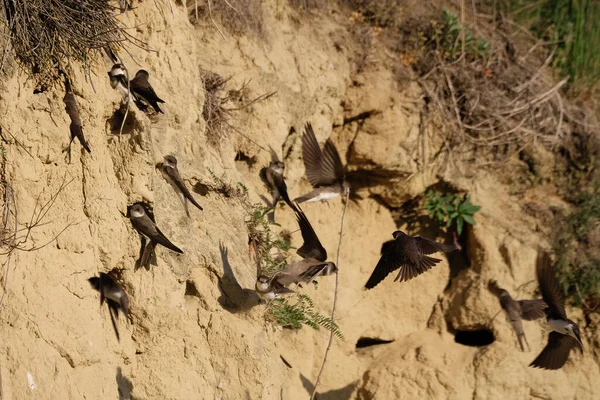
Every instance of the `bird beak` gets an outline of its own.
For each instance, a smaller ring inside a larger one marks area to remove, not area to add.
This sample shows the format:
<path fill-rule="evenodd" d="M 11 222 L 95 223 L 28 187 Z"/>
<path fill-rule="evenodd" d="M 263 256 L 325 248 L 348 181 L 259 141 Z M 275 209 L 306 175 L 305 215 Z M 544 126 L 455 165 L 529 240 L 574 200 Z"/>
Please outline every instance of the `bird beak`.
<path fill-rule="evenodd" d="M 580 337 L 578 333 L 577 332 L 573 332 L 573 336 L 577 341 L 579 345 L 580 352 L 583 354 L 583 345 Z"/>

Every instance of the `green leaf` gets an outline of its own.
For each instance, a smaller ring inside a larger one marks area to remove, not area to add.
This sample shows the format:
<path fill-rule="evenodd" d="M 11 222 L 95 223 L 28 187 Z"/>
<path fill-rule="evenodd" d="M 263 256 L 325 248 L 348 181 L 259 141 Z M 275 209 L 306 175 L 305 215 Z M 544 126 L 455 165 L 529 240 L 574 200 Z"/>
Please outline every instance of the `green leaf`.
<path fill-rule="evenodd" d="M 449 217 L 450 218 L 452 219 L 457 217 L 459 214 L 459 213 L 455 211 L 456 212 L 451 213 Z"/>
<path fill-rule="evenodd" d="M 453 221 L 453 219 L 451 218 L 449 218 L 446 223 L 446 227 L 450 227 Z"/>
<path fill-rule="evenodd" d="M 464 220 L 466 222 L 472 225 L 475 225 L 476 223 L 474 219 L 471 215 L 463 214 L 462 217 Z"/>
<path fill-rule="evenodd" d="M 460 235 L 462 234 L 463 224 L 463 220 L 460 216 L 456 221 L 457 221 L 457 231 L 458 235 Z"/>

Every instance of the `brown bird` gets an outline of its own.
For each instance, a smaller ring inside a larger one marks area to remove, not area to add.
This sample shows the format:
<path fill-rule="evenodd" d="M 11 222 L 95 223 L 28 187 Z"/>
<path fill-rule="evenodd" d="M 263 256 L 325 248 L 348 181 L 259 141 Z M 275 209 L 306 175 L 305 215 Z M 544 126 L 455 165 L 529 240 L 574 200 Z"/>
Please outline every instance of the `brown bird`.
<path fill-rule="evenodd" d="M 394 242 L 386 246 L 380 259 L 365 286 L 368 290 L 374 287 L 390 273 L 395 270 L 401 268 L 394 281 L 407 281 L 427 271 L 442 260 L 427 256 L 427 255 L 442 251 L 445 252 L 450 252 L 460 248 L 455 237 L 455 242 L 452 244 L 442 244 L 417 236 L 410 236 L 401 231 L 393 232 Z"/>
<path fill-rule="evenodd" d="M 158 105 L 158 103 L 164 103 L 164 101 L 158 97 L 149 81 L 149 75 L 147 71 L 143 70 L 138 70 L 134 78 L 130 82 L 129 86 L 132 93 L 138 102 L 141 100 L 151 105 L 157 113 L 158 112 L 163 113 L 163 112 Z"/>
<path fill-rule="evenodd" d="M 164 157 L 164 161 L 161 166 L 161 172 L 164 179 L 173 187 L 183 203 L 186 214 L 188 217 L 190 216 L 187 203 L 188 200 L 201 211 L 204 210 L 193 197 L 182 179 L 177 167 L 177 160 L 173 155 L 168 155 Z"/>
<path fill-rule="evenodd" d="M 71 145 L 71 144 L 76 137 L 87 152 L 92 153 L 84 137 L 81 121 L 77 104 L 69 79 L 65 75 L 65 86 L 66 92 L 63 101 L 65 105 L 65 109 L 71 120 L 70 127 L 70 135 L 69 150 Z"/>
<path fill-rule="evenodd" d="M 488 283 L 488 288 L 493 294 L 499 298 L 500 304 L 507 318 L 511 324 L 516 334 L 521 350 L 524 351 L 523 341 L 530 347 L 527 341 L 522 324 L 522 320 L 535 320 L 546 316 L 545 311 L 548 306 L 542 299 L 532 300 L 521 300 L 517 301 L 512 298 L 509 292 L 499 287 L 497 282 L 494 280 Z"/>
<path fill-rule="evenodd" d="M 264 180 L 271 191 L 273 199 L 273 207 L 276 206 L 281 197 L 292 209 L 292 210 L 297 211 L 294 204 L 291 201 L 288 195 L 287 188 L 284 178 L 285 165 L 278 157 L 274 150 L 270 147 L 271 161 L 268 167 L 264 169 Z"/>
<path fill-rule="evenodd" d="M 118 319 L 118 310 L 120 309 L 126 317 L 128 317 L 129 301 L 127 294 L 121 286 L 108 274 L 100 273 L 98 277 L 92 277 L 88 279 L 91 287 L 100 292 L 100 305 L 102 305 L 106 299 L 113 327 L 118 340 L 120 340 L 119 333 L 114 319 L 115 315 Z"/>
<path fill-rule="evenodd" d="M 163 234 L 155 223 L 149 216 L 144 207 L 141 204 L 137 203 L 130 207 L 129 212 L 129 217 L 132 224 L 139 234 L 149 242 L 146 246 L 144 252 L 148 251 L 149 253 L 153 251 L 157 243 L 175 252 L 182 254 L 184 252 L 176 246 Z M 142 255 L 144 262 L 140 262 L 140 265 L 145 265 L 146 256 Z"/>
<path fill-rule="evenodd" d="M 302 138 L 302 146 L 303 160 L 306 171 L 307 179 L 314 189 L 310 192 L 295 199 L 296 203 L 320 201 L 326 201 L 346 193 L 350 189 L 349 185 L 345 179 L 345 172 L 338 152 L 330 139 L 326 141 L 323 152 L 318 143 L 313 130 L 311 124 L 307 123 L 304 134 Z"/>
<path fill-rule="evenodd" d="M 277 294 L 292 292 L 286 287 L 294 283 L 307 282 L 309 283 L 319 276 L 329 275 L 337 272 L 337 266 L 332 262 L 326 261 L 327 257 L 327 253 L 321 244 L 313 228 L 303 212 L 297 204 L 296 206 L 297 210 L 296 215 L 304 242 L 302 246 L 297 250 L 297 254 L 301 256 L 302 260 L 294 261 L 286 268 L 275 272 L 270 275 L 259 274 L 255 287 L 258 294 L 262 299 L 269 301 L 275 298 Z"/>
<path fill-rule="evenodd" d="M 566 362 L 572 348 L 577 347 L 583 355 L 583 346 L 581 341 L 580 330 L 577 324 L 566 317 L 564 294 L 558 281 L 555 276 L 549 255 L 545 252 L 539 251 L 536 262 L 536 274 L 542 296 L 548 307 L 546 311 L 546 318 L 549 325 L 552 330 L 549 334 L 548 343 L 539 355 L 529 366 L 552 370 L 560 369 Z"/>

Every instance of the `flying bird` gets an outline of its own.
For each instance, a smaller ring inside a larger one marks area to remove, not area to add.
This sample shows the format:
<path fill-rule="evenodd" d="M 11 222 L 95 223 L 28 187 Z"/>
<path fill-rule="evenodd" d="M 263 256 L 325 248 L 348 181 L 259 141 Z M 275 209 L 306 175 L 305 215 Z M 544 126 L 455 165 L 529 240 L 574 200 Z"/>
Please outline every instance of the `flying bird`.
<path fill-rule="evenodd" d="M 88 279 L 91 287 L 100 292 L 100 305 L 102 305 L 106 299 L 113 327 L 118 340 L 120 340 L 119 333 L 114 318 L 119 316 L 118 315 L 119 308 L 127 318 L 128 317 L 129 303 L 129 299 L 126 293 L 122 287 L 112 279 L 111 275 L 100 272 L 99 277 L 92 277 Z"/>
<path fill-rule="evenodd" d="M 374 288 L 378 284 L 391 272 L 400 269 L 400 270 L 394 281 L 407 281 L 427 271 L 442 260 L 427 256 L 437 252 L 450 252 L 461 248 L 457 241 L 456 236 L 453 244 L 443 244 L 417 236 L 410 236 L 401 231 L 393 232 L 394 242 L 387 245 L 382 249 L 383 253 L 380 259 L 365 286 L 368 289 Z"/>
<path fill-rule="evenodd" d="M 319 276 L 329 275 L 337 272 L 337 266 L 332 262 L 327 261 L 327 252 L 323 247 L 310 223 L 303 212 L 297 204 L 296 216 L 300 227 L 303 240 L 303 245 L 297 250 L 297 254 L 301 256 L 301 260 L 294 261 L 286 268 L 275 272 L 269 275 L 259 274 L 255 287 L 258 295 L 263 299 L 269 301 L 273 299 L 279 294 L 291 293 L 292 291 L 287 288 L 290 284 L 304 282 L 310 283 Z"/>
<path fill-rule="evenodd" d="M 118 63 L 114 64 L 110 72 L 107 73 L 110 79 L 110 84 L 112 88 L 117 90 L 121 94 L 123 103 L 127 102 L 129 98 L 129 88 L 126 67 L 122 64 Z"/>
<path fill-rule="evenodd" d="M 522 324 L 522 320 L 535 320 L 546 316 L 545 311 L 548 306 L 542 299 L 530 300 L 514 300 L 511 296 L 508 291 L 499 287 L 497 282 L 494 280 L 488 283 L 488 288 L 494 295 L 498 297 L 501 306 L 507 318 L 511 324 L 516 334 L 521 350 L 524 351 L 523 341 L 530 347 L 525 335 Z"/>
<path fill-rule="evenodd" d="M 536 262 L 536 273 L 539 286 L 543 299 L 548 306 L 546 313 L 546 319 L 552 331 L 549 333 L 548 342 L 546 346 L 538 356 L 529 366 L 533 367 L 552 370 L 560 369 L 566 362 L 572 348 L 577 347 L 583 355 L 583 346 L 578 325 L 566 317 L 564 294 L 558 281 L 555 276 L 548 253 L 539 251 Z"/>
<path fill-rule="evenodd" d="M 146 238 L 149 242 L 145 247 L 140 264 L 143 265 L 146 258 L 144 253 L 150 253 L 154 248 L 155 244 L 159 244 L 175 252 L 182 254 L 184 252 L 173 244 L 160 230 L 147 214 L 143 206 L 140 203 L 132 205 L 129 211 L 129 217 L 132 224 L 139 234 Z M 147 259 L 151 256 L 148 254 Z"/>
<path fill-rule="evenodd" d="M 297 211 L 295 206 L 290 199 L 288 195 L 287 188 L 284 178 L 285 164 L 281 161 L 279 159 L 276 153 L 270 148 L 272 159 L 268 167 L 264 171 L 264 180 L 266 181 L 267 185 L 271 191 L 273 198 L 273 206 L 274 208 L 281 197 L 289 205 L 292 210 Z"/>
<path fill-rule="evenodd" d="M 132 93 L 138 102 L 141 100 L 151 105 L 156 112 L 164 113 L 163 112 L 158 105 L 158 103 L 164 103 L 164 101 L 158 97 L 149 81 L 149 75 L 147 71 L 143 70 L 139 70 L 136 74 L 134 78 L 130 82 L 130 86 Z"/>
<path fill-rule="evenodd" d="M 71 120 L 69 128 L 70 130 L 70 141 L 68 146 L 69 150 L 73 141 L 76 137 L 87 152 L 91 153 L 90 148 L 84 137 L 82 125 L 76 100 L 73 92 L 71 88 L 70 81 L 65 76 L 65 82 L 66 92 L 63 101 L 65 105 L 65 109 Z"/>
<path fill-rule="evenodd" d="M 163 177 L 175 190 L 181 201 L 183 202 L 187 217 L 190 216 L 187 202 L 188 200 L 202 212 L 203 209 L 192 196 L 180 175 L 177 165 L 177 159 L 171 155 L 166 155 L 161 166 L 161 172 Z"/>
<path fill-rule="evenodd" d="M 302 140 L 302 145 L 303 161 L 305 166 L 307 178 L 314 190 L 294 200 L 298 203 L 318 201 L 326 201 L 347 192 L 350 188 L 345 178 L 344 168 L 339 155 L 331 140 L 328 138 L 322 151 L 318 143 L 313 130 L 311 124 L 307 122 Z"/>

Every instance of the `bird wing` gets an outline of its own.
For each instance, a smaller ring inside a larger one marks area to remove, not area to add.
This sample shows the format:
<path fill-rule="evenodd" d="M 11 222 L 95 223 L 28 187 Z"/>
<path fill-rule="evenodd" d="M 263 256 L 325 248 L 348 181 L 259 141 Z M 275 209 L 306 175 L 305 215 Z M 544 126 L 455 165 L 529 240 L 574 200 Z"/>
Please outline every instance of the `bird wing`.
<path fill-rule="evenodd" d="M 320 186 L 324 184 L 321 179 L 321 169 L 323 154 L 320 148 L 311 125 L 311 124 L 307 122 L 302 140 L 302 145 L 303 161 L 305 166 L 307 178 L 311 185 L 314 187 Z"/>
<path fill-rule="evenodd" d="M 549 307 L 547 305 L 542 299 L 538 299 L 534 300 L 519 300 L 518 303 L 520 307 L 521 313 L 521 317 L 526 320 L 533 320 L 541 318 L 546 316 L 545 310 Z"/>
<path fill-rule="evenodd" d="M 383 253 L 365 286 L 368 290 L 374 287 L 380 282 L 391 272 L 403 266 L 404 262 L 404 258 L 401 253 L 403 249 L 399 242 L 396 240 L 388 245 L 383 249 L 382 247 Z"/>
<path fill-rule="evenodd" d="M 197 202 L 193 197 L 183 181 L 177 169 L 170 166 L 165 165 L 165 169 L 167 173 L 171 178 L 173 182 L 177 187 L 183 194 L 185 198 L 186 198 L 199 209 L 204 210 Z"/>
<path fill-rule="evenodd" d="M 327 258 L 327 252 L 323 247 L 310 223 L 305 215 L 298 205 L 297 206 L 296 216 L 300 228 L 304 244 L 297 250 L 297 254 L 304 258 L 312 258 L 324 262 Z"/>
<path fill-rule="evenodd" d="M 549 334 L 547 345 L 538 356 L 529 366 L 545 369 L 554 370 L 559 369 L 566 363 L 571 349 L 577 345 L 577 341 L 573 338 L 567 335 L 564 335 L 554 331 Z"/>
<path fill-rule="evenodd" d="M 148 216 L 144 216 L 146 217 L 134 218 L 131 219 L 133 225 L 138 231 L 160 244 L 174 251 L 180 253 L 184 252 L 176 246 L 166 238 L 166 237 L 159 229 L 151 220 Z"/>
<path fill-rule="evenodd" d="M 321 167 L 320 180 L 323 182 L 328 182 L 332 183 L 343 180 L 344 176 L 344 168 L 337 150 L 331 140 L 327 139 L 324 147 L 322 160 L 321 163 Z"/>
<path fill-rule="evenodd" d="M 522 351 L 524 351 L 524 348 L 522 339 L 524 336 L 524 332 L 522 324 L 521 311 L 519 303 L 515 301 L 511 298 L 506 298 L 502 297 L 500 302 L 503 309 L 512 327 L 515 332 L 520 346 Z"/>
<path fill-rule="evenodd" d="M 564 294 L 559 283 L 554 274 L 550 258 L 548 253 L 540 251 L 538 254 L 536 261 L 536 274 L 542 296 L 550 311 L 553 315 L 561 319 L 566 320 L 567 318 L 564 303 L 565 305 Z"/>
<path fill-rule="evenodd" d="M 152 101 L 156 100 L 158 102 L 163 102 L 157 95 L 151 85 L 145 78 L 136 77 L 130 81 L 130 86 L 134 94 L 141 96 L 144 100 L 148 101 Z M 125 82 L 125 88 L 127 85 Z"/>
<path fill-rule="evenodd" d="M 418 249 L 420 253 L 425 255 L 434 253 L 442 251 L 443 252 L 449 252 L 457 249 L 456 244 L 445 244 L 439 243 L 419 236 L 415 236 L 414 239 L 416 243 Z"/>

